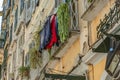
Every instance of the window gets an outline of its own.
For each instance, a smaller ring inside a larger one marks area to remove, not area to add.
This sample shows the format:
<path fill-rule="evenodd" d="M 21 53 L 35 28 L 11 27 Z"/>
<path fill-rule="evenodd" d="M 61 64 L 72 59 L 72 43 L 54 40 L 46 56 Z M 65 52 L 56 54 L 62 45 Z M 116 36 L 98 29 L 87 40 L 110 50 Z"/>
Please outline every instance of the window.
<path fill-rule="evenodd" d="M 24 0 L 20 0 L 20 14 L 21 14 L 24 8 Z"/>
<path fill-rule="evenodd" d="M 108 75 L 105 80 L 112 80 L 111 76 Z"/>
<path fill-rule="evenodd" d="M 12 0 L 12 4 L 11 2 L 12 6 L 12 11 L 14 7 L 14 0 Z"/>
<path fill-rule="evenodd" d="M 4 60 L 6 66 L 6 62 L 8 54 L 8 50 L 9 49 L 5 48 L 4 53 Z"/>
<path fill-rule="evenodd" d="M 6 38 L 6 30 L 3 30 L 2 28 L 1 33 L 0 39 L 5 40 Z"/>
<path fill-rule="evenodd" d="M 17 51 L 13 52 L 12 57 L 13 61 L 12 62 L 13 66 L 12 67 L 13 71 L 16 71 L 16 62 L 17 64 L 16 57 L 16 52 Z"/>
<path fill-rule="evenodd" d="M 29 66 L 30 62 L 29 61 L 29 54 L 28 52 L 25 58 L 25 66 Z"/>
<path fill-rule="evenodd" d="M 27 4 L 27 8 L 30 8 L 30 4 L 32 0 L 28 0 Z"/>
<path fill-rule="evenodd" d="M 117 40 L 115 48 L 111 51 L 111 49 L 109 52 L 107 57 L 105 69 L 108 73 L 109 75 L 113 76 L 115 72 L 116 68 L 117 69 L 119 62 L 120 64 L 120 59 L 119 54 L 120 56 L 119 52 L 120 54 L 120 42 L 118 41 Z"/>
<path fill-rule="evenodd" d="M 10 15 L 7 16 L 7 21 L 6 28 L 8 29 L 9 28 L 10 20 Z"/>
<path fill-rule="evenodd" d="M 10 32 L 10 44 L 12 40 L 12 29 L 13 29 L 11 25 Z"/>
<path fill-rule="evenodd" d="M 32 10 L 31 8 L 32 12 L 32 14 L 35 10 L 36 4 L 35 0 L 32 0 L 31 3 Z"/>
<path fill-rule="evenodd" d="M 12 6 L 11 5 L 11 0 L 8 0 L 8 7 Z"/>
<path fill-rule="evenodd" d="M 16 31 L 18 19 L 18 6 L 15 13 L 14 27 L 14 31 Z"/>
<path fill-rule="evenodd" d="M 59 8 L 57 7 L 63 2 L 67 2 L 64 0 L 55 0 L 55 8 Z"/>
<path fill-rule="evenodd" d="M 71 0 L 70 3 L 70 8 L 71 22 L 71 30 L 75 31 L 79 31 L 79 22 L 78 9 L 78 1 L 76 0 Z"/>
<path fill-rule="evenodd" d="M 3 21 L 5 17 L 5 6 L 3 6 L 3 10 L 2 19 Z"/>
<path fill-rule="evenodd" d="M 41 0 L 35 0 L 36 6 L 39 6 L 39 1 Z"/>
<path fill-rule="evenodd" d="M 19 45 L 21 48 L 24 44 L 25 38 L 24 40 L 24 35 L 22 35 L 19 40 Z"/>

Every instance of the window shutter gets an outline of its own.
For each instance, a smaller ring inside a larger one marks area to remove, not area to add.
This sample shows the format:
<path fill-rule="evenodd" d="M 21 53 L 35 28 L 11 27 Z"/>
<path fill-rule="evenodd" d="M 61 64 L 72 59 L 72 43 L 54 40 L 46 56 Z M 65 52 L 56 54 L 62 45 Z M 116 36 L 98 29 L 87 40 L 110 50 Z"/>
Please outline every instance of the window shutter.
<path fill-rule="evenodd" d="M 35 5 L 38 6 L 39 5 L 39 1 L 41 0 L 35 0 Z"/>
<path fill-rule="evenodd" d="M 12 40 L 12 29 L 13 29 L 11 25 L 10 34 L 10 44 Z"/>
<path fill-rule="evenodd" d="M 31 17 L 32 9 L 30 5 L 31 5 L 32 1 L 33 0 L 28 0 L 26 4 L 26 11 L 25 9 L 26 13 L 26 23 L 28 23 L 30 21 Z"/>

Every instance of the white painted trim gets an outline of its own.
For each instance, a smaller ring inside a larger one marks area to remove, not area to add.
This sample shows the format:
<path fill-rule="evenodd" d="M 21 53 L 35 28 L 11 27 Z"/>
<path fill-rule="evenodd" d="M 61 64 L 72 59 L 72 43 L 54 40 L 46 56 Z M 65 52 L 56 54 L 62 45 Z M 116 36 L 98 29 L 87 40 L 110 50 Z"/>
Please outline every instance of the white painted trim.
<path fill-rule="evenodd" d="M 102 75 L 100 80 L 105 80 L 108 74 L 105 70 Z"/>
<path fill-rule="evenodd" d="M 94 65 L 98 63 L 104 58 L 107 56 L 107 53 L 97 53 L 91 52 L 87 54 L 82 58 L 82 61 L 87 64 L 93 64 Z"/>

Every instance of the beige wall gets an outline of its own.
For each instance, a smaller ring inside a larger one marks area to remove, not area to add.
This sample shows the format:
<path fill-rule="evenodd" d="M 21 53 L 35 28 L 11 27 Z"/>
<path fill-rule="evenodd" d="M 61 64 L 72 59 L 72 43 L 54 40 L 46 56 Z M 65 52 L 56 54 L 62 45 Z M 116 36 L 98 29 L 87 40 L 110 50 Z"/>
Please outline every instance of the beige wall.
<path fill-rule="evenodd" d="M 95 65 L 90 64 L 89 67 L 88 74 L 89 72 L 89 80 L 100 80 L 103 72 L 104 72 L 106 60 L 106 57 L 104 58 L 99 62 Z"/>
<path fill-rule="evenodd" d="M 57 73 L 60 73 L 59 71 L 64 71 L 61 73 L 63 74 L 64 74 L 66 73 L 62 73 L 64 72 L 68 72 L 75 66 L 77 62 L 77 58 L 79 57 L 80 46 L 79 43 L 80 45 L 79 40 L 80 40 L 78 37 L 77 40 L 73 43 L 72 47 L 71 45 L 69 49 L 67 49 L 67 50 L 64 54 L 60 61 L 55 65 L 54 69 L 57 70 L 58 70 Z"/>

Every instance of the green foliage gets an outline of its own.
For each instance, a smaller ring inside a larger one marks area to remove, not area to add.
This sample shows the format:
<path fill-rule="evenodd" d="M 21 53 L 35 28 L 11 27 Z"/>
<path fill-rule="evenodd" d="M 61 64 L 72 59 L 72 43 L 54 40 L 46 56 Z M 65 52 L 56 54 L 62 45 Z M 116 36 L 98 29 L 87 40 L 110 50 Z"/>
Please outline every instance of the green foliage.
<path fill-rule="evenodd" d="M 57 12 L 58 22 L 58 32 L 59 30 L 60 41 L 63 42 L 69 37 L 69 25 L 70 21 L 69 8 L 67 3 L 64 3 L 60 4 L 60 5 Z"/>
<path fill-rule="evenodd" d="M 30 67 L 34 69 L 37 68 L 38 65 L 40 67 L 42 62 L 41 53 L 39 53 L 40 39 L 40 34 L 39 36 L 40 29 L 37 30 L 39 31 L 36 31 L 33 35 L 33 41 L 35 44 L 36 45 L 32 47 L 29 51 L 30 57 L 29 55 L 30 63 Z"/>
<path fill-rule="evenodd" d="M 42 61 L 40 53 L 35 49 L 37 48 L 33 48 L 29 50 L 30 58 L 30 67 L 34 69 L 37 68 L 38 65 L 40 68 Z"/>
<path fill-rule="evenodd" d="M 94 0 L 89 0 L 87 1 L 91 3 L 93 1 Z"/>
<path fill-rule="evenodd" d="M 19 74 L 24 76 L 28 76 L 29 75 L 30 67 L 29 66 L 25 67 L 27 66 L 21 66 L 19 69 Z"/>
<path fill-rule="evenodd" d="M 39 31 L 36 31 L 34 34 L 33 39 L 35 43 L 35 49 L 38 50 L 39 50 L 40 42 L 40 38 Z"/>

